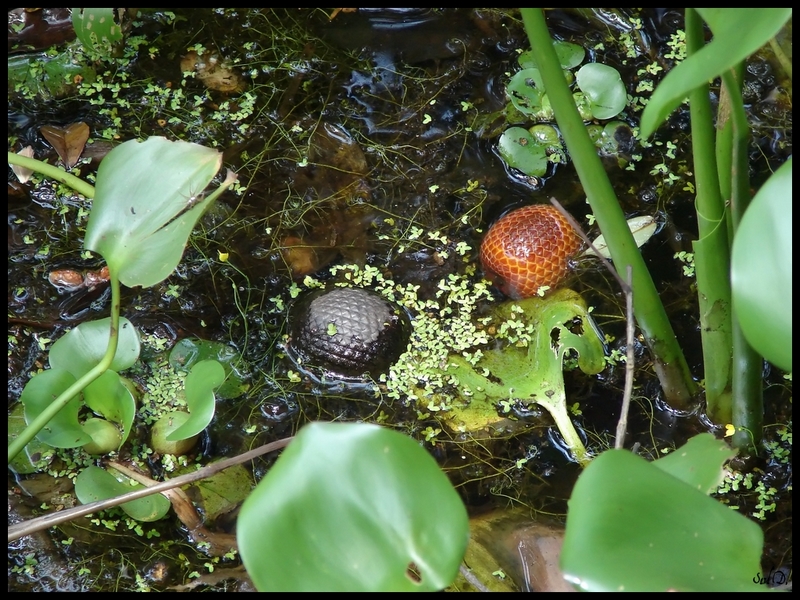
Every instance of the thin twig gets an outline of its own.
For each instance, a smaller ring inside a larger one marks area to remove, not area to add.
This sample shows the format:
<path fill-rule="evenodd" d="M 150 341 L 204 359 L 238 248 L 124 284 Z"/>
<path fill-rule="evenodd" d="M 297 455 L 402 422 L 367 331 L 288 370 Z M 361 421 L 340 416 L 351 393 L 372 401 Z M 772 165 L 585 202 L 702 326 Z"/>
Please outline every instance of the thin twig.
<path fill-rule="evenodd" d="M 617 425 L 616 432 L 615 449 L 622 449 L 624 444 L 633 385 L 634 367 L 634 328 L 633 305 L 633 297 L 631 285 L 632 273 L 632 267 L 628 264 L 627 269 L 628 290 L 625 294 L 626 298 L 626 361 L 624 390 L 620 417 Z"/>
<path fill-rule="evenodd" d="M 489 588 L 482 583 L 474 574 L 473 572 L 462 563 L 459 568 L 461 574 L 468 583 L 476 590 L 480 592 L 490 592 Z"/>
<path fill-rule="evenodd" d="M 589 246 L 617 281 L 626 298 L 626 362 L 624 390 L 620 417 L 617 425 L 616 432 L 615 448 L 619 449 L 623 447 L 627 426 L 627 421 L 632 392 L 634 371 L 634 327 L 632 277 L 632 265 L 626 265 L 627 281 L 623 280 L 611 262 L 604 257 L 593 244 L 581 227 L 574 218 L 555 198 L 551 197 L 550 201 L 553 205 L 570 223 L 574 229 Z"/>
<path fill-rule="evenodd" d="M 283 448 L 289 444 L 293 437 L 289 437 L 266 444 L 237 456 L 214 463 L 191 473 L 116 497 L 79 506 L 15 524 L 8 528 L 8 541 L 11 542 L 21 537 L 71 520 L 75 518 L 113 507 L 130 501 L 191 483 L 211 476 L 229 467 L 246 462 L 264 454 Z"/>

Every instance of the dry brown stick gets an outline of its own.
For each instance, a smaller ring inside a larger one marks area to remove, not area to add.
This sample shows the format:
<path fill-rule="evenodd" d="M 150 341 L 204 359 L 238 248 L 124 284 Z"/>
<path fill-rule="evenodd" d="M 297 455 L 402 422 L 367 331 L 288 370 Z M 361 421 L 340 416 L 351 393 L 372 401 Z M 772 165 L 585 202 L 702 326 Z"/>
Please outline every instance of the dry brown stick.
<path fill-rule="evenodd" d="M 13 525 L 8 528 L 8 541 L 11 542 L 23 536 L 66 522 L 75 518 L 113 507 L 124 503 L 133 500 L 188 484 L 211 476 L 229 467 L 246 462 L 264 454 L 283 448 L 289 444 L 293 437 L 289 437 L 266 444 L 237 456 L 214 463 L 191 473 L 174 478 L 143 489 L 136 490 L 117 497 L 91 503 L 24 521 Z"/>

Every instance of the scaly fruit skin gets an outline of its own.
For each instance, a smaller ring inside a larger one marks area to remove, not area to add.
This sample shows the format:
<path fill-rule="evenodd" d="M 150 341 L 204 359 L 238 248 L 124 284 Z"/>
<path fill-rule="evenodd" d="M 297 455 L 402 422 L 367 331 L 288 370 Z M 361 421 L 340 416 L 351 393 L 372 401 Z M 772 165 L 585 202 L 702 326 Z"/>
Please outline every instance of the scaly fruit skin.
<path fill-rule="evenodd" d="M 480 256 L 486 277 L 508 296 L 515 299 L 534 297 L 541 286 L 548 286 L 554 290 L 569 272 L 569 261 L 582 247 L 581 238 L 563 215 L 551 205 L 533 205 L 517 209 L 506 214 L 491 226 L 482 243 Z"/>
<path fill-rule="evenodd" d="M 312 293 L 297 304 L 294 312 L 290 338 L 289 351 L 307 367 L 323 369 L 328 376 L 340 378 L 356 378 L 368 375 L 376 378 L 387 369 L 406 349 L 409 331 L 408 319 L 403 311 L 375 292 L 366 289 L 345 287 Z"/>

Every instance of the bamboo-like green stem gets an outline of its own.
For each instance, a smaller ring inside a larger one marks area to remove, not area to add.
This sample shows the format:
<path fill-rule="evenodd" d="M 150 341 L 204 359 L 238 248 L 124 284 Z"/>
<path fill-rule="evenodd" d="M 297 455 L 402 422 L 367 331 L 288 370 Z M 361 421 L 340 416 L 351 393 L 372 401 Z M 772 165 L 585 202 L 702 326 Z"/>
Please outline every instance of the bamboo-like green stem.
<path fill-rule="evenodd" d="M 111 320 L 109 341 L 106 352 L 100 362 L 61 394 L 24 429 L 8 446 L 8 458 L 9 464 L 24 448 L 48 423 L 61 410 L 78 394 L 110 368 L 116 353 L 119 339 L 120 304 L 120 284 L 117 275 L 111 272 L 110 276 L 111 298 Z"/>
<path fill-rule="evenodd" d="M 762 376 L 763 358 L 750 346 L 741 330 L 734 308 L 732 321 L 733 333 L 733 348 L 732 423 L 740 434 L 734 435 L 733 442 L 737 447 L 750 449 L 755 452 L 755 445 L 761 440 L 763 421 L 763 393 Z M 730 202 L 734 234 L 751 200 L 749 178 L 748 149 L 750 132 L 741 92 L 741 79 L 737 81 L 733 72 L 722 73 L 722 79 L 730 100 L 730 118 L 732 126 L 731 167 L 730 177 L 731 185 L 731 198 Z"/>
<path fill-rule="evenodd" d="M 22 156 L 12 152 L 8 152 L 8 163 L 24 167 L 40 173 L 67 185 L 87 198 L 94 198 L 95 188 L 90 184 L 58 167 L 33 158 Z"/>
<path fill-rule="evenodd" d="M 635 316 L 653 356 L 655 368 L 668 402 L 677 409 L 688 409 L 696 390 L 696 386 L 652 279 L 630 231 L 616 195 L 578 112 L 552 45 L 552 40 L 541 9 L 521 9 L 523 21 L 538 66 L 559 126 L 597 222 L 604 236 L 616 268 L 623 271 L 631 264 Z"/>
<path fill-rule="evenodd" d="M 693 89 L 689 96 L 690 102 L 692 145 L 696 191 L 695 205 L 698 222 L 698 240 L 693 244 L 704 367 L 705 390 L 708 415 L 716 422 L 722 424 L 731 422 L 732 365 L 730 255 L 726 207 L 720 191 L 721 181 L 727 179 L 727 174 L 718 174 L 716 139 L 708 83 Z M 687 9 L 685 23 L 687 51 L 690 56 L 705 46 L 702 18 L 694 9 Z M 720 115 L 727 114 L 726 102 L 720 101 Z M 722 151 L 722 162 L 731 153 Z"/>

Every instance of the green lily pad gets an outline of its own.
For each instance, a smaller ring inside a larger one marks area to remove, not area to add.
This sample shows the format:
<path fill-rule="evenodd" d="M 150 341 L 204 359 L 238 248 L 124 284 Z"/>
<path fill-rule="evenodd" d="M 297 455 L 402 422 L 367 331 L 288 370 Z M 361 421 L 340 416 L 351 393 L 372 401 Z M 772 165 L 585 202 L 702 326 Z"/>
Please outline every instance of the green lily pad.
<path fill-rule="evenodd" d="M 70 372 L 77 379 L 83 376 L 98 364 L 105 354 L 109 341 L 111 318 L 104 318 L 85 322 L 70 330 L 53 344 L 49 356 L 49 363 L 54 368 L 61 368 Z M 128 319 L 121 317 L 119 321 L 118 345 L 110 370 L 118 372 L 131 367 L 139 357 L 140 349 L 140 341 L 135 328 Z"/>
<path fill-rule="evenodd" d="M 515 168 L 529 176 L 541 177 L 545 175 L 549 164 L 547 158 L 546 145 L 541 143 L 526 129 L 519 127 L 511 127 L 502 134 L 498 143 L 498 150 L 502 158 L 510 167 Z"/>
<path fill-rule="evenodd" d="M 618 71 L 612 67 L 599 63 L 589 63 L 580 68 L 576 75 L 577 85 L 589 101 L 589 105 L 592 115 L 596 119 L 607 119 L 615 117 L 625 108 L 627 101 L 627 92 Z"/>

